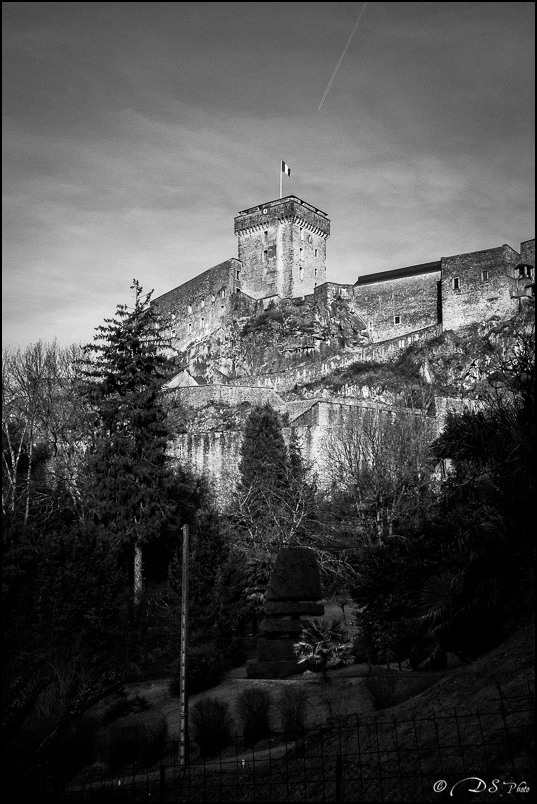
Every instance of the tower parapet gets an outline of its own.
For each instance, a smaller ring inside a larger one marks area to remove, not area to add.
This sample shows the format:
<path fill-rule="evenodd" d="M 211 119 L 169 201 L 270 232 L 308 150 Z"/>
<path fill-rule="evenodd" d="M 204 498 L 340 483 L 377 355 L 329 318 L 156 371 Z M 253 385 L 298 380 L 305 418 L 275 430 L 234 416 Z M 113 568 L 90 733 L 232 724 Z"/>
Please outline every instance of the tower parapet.
<path fill-rule="evenodd" d="M 315 288 L 326 281 L 326 241 L 330 233 L 330 221 L 324 212 L 294 196 L 288 196 L 241 211 L 234 219 L 234 231 L 238 238 L 238 258 L 242 264 L 242 291 L 257 299 L 276 296 L 283 298 L 301 297 L 313 293 Z"/>

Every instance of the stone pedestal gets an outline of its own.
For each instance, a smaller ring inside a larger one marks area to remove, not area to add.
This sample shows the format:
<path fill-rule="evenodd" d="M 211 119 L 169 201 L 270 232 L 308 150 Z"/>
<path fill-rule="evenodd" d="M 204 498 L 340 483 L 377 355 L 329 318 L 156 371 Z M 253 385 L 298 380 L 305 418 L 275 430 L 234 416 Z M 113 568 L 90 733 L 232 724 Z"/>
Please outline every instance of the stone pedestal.
<path fill-rule="evenodd" d="M 252 678 L 284 678 L 301 672 L 302 666 L 298 664 L 293 647 L 300 637 L 304 618 L 323 616 L 325 607 L 321 602 L 321 587 L 318 567 L 314 552 L 306 548 L 284 548 L 278 553 L 275 564 L 265 596 L 265 616 L 260 625 L 261 634 L 257 643 L 257 657 L 247 662 L 247 677 Z"/>

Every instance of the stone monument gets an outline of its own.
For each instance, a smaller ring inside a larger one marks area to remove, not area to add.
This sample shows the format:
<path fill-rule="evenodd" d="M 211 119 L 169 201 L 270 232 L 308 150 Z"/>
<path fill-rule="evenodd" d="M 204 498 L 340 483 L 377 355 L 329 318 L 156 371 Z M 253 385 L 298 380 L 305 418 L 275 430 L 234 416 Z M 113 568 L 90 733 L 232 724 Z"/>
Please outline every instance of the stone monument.
<path fill-rule="evenodd" d="M 261 634 L 257 643 L 257 657 L 247 662 L 247 677 L 252 678 L 284 678 L 301 672 L 302 667 L 298 663 L 293 647 L 300 637 L 302 631 L 304 618 L 322 616 L 324 612 L 319 571 L 314 552 L 307 548 L 293 547 L 283 549 L 278 553 L 265 596 L 265 616 L 260 625 Z"/>

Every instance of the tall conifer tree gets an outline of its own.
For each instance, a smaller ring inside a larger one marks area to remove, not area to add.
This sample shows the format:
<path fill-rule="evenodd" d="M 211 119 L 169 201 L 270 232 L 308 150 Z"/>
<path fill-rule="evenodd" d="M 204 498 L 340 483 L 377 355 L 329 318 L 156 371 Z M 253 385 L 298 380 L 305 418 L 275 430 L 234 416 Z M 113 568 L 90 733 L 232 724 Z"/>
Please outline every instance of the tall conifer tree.
<path fill-rule="evenodd" d="M 289 468 L 289 455 L 284 439 L 280 420 L 278 414 L 270 405 L 254 407 L 246 423 L 245 431 L 241 449 L 241 460 L 239 464 L 241 491 L 257 496 L 278 495 L 287 487 Z"/>
<path fill-rule="evenodd" d="M 84 381 L 83 388 L 86 397 L 97 415 L 95 442 L 89 458 L 90 482 L 88 490 L 92 517 L 106 529 L 112 539 L 133 557 L 134 604 L 139 602 L 142 591 L 142 548 L 144 544 L 158 537 L 164 522 L 170 513 L 166 488 L 170 475 L 166 451 L 168 432 L 165 412 L 162 402 L 162 385 L 171 368 L 164 352 L 159 316 L 151 302 L 151 293 L 145 295 L 135 279 L 132 288 L 135 295 L 134 308 L 118 305 L 115 317 L 97 328 L 94 343 L 85 347 Z"/>

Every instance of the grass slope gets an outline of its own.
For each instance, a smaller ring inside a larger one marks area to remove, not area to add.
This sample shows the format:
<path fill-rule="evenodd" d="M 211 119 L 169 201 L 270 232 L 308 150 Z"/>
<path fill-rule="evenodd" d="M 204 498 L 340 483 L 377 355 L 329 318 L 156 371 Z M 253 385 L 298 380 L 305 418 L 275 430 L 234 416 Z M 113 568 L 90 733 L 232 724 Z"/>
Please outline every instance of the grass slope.
<path fill-rule="evenodd" d="M 506 642 L 471 665 L 457 669 L 419 694 L 394 707 L 375 713 L 369 710 L 341 718 L 337 729 L 333 724 L 309 734 L 304 743 L 298 742 L 282 761 L 275 751 L 270 762 L 261 755 L 253 762 L 247 760 L 235 782 L 230 778 L 236 763 L 229 763 L 229 801 L 251 801 L 255 786 L 255 801 L 336 801 L 336 762 L 342 761 L 341 800 L 349 802 L 403 802 L 453 800 L 473 801 L 477 793 L 469 790 L 479 788 L 479 801 L 511 800 L 522 795 L 513 793 L 512 782 L 534 789 L 534 751 L 533 718 L 530 702 L 534 676 L 534 623 L 527 623 Z M 202 776 L 204 788 L 203 798 L 197 798 L 196 767 L 192 767 L 190 801 L 215 800 L 222 778 L 215 762 L 213 788 L 206 767 Z M 470 776 L 482 781 L 464 782 Z M 332 689 L 341 689 L 335 678 Z M 440 785 L 440 791 L 435 793 L 434 784 Z"/>

